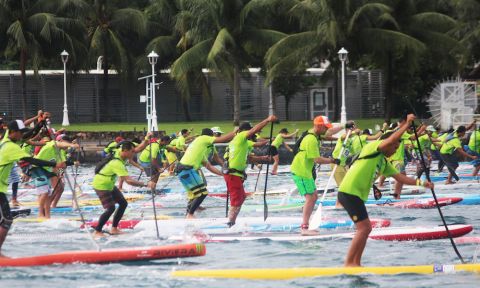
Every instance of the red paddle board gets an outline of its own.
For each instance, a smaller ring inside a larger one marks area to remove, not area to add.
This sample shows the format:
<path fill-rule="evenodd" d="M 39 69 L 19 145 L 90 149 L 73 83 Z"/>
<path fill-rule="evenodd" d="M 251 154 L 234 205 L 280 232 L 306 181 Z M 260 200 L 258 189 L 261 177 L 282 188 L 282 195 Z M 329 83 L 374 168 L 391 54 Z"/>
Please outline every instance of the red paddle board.
<path fill-rule="evenodd" d="M 15 258 L 0 258 L 0 267 L 11 266 L 33 266 L 59 264 L 86 263 L 105 263 L 129 261 L 136 261 L 184 257 L 203 256 L 206 252 L 205 244 L 180 244 L 178 245 L 144 247 L 138 247 L 114 249 L 108 249 L 101 251 L 72 251 L 38 256 Z"/>
<path fill-rule="evenodd" d="M 432 198 L 425 199 L 419 198 L 421 199 L 416 199 L 394 202 L 392 203 L 380 204 L 376 206 L 385 206 L 402 208 L 407 209 L 426 209 L 435 208 L 436 206 L 435 200 Z M 463 198 L 457 197 L 444 197 L 442 198 L 437 198 L 439 206 L 441 207 L 454 204 L 459 202 L 463 200 Z"/>
<path fill-rule="evenodd" d="M 121 220 L 118 225 L 118 228 L 121 229 L 132 229 L 142 220 Z M 87 222 L 87 225 L 93 228 L 94 228 L 98 225 L 98 221 L 89 221 L 91 222 Z M 112 221 L 107 221 L 104 227 L 109 227 L 112 225 Z M 82 223 L 81 228 L 84 228 L 84 226 Z"/>

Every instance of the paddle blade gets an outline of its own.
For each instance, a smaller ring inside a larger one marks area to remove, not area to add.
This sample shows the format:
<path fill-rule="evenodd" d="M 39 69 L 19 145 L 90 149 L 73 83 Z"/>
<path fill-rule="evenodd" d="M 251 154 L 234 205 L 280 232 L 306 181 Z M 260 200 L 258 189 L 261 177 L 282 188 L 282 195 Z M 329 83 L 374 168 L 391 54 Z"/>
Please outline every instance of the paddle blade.
<path fill-rule="evenodd" d="M 314 214 L 311 218 L 309 222 L 309 230 L 315 230 L 319 228 L 321 224 L 322 220 L 322 203 L 320 203 L 317 208 L 317 209 Z"/>

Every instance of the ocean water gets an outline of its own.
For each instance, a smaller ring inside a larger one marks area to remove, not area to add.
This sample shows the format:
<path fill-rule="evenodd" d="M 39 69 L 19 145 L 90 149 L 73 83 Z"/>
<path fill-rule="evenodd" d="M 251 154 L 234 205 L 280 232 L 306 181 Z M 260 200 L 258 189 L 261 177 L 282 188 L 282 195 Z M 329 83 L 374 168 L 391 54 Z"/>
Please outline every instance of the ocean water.
<path fill-rule="evenodd" d="M 19 268 L 1 268 L 0 287 L 202 287 L 413 287 L 479 287 L 480 275 L 465 273 L 441 275 L 417 275 L 409 274 L 390 276 L 363 275 L 359 276 L 342 276 L 322 278 L 305 278 L 277 281 L 221 279 L 203 279 L 173 278 L 168 274 L 175 269 L 208 269 L 341 266 L 350 244 L 350 239 L 330 239 L 299 242 L 279 242 L 267 240 L 206 244 L 207 254 L 201 257 L 109 264 L 80 264 Z M 11 257 L 31 256 L 73 250 L 91 250 L 95 248 L 85 231 L 79 229 L 80 223 L 71 219 L 79 217 L 78 212 L 52 214 L 55 220 L 39 223 L 15 222 L 3 247 L 3 253 Z M 448 239 L 444 240 L 395 242 L 369 240 L 362 259 L 365 266 L 444 264 L 460 263 Z M 423 210 L 373 207 L 369 209 L 370 217 L 391 219 L 391 226 L 437 226 L 442 224 L 438 211 L 434 209 Z M 156 239 L 155 230 L 132 230 L 123 235 L 97 240 L 101 248 L 132 247 L 171 244 L 176 242 Z M 467 206 L 453 205 L 442 208 L 446 221 L 450 224 L 472 224 L 475 230 L 468 236 L 479 236 L 480 222 L 478 206 Z M 157 208 L 158 214 L 182 217 L 186 201 L 183 193 L 168 193 L 155 199 L 166 208 Z M 222 217 L 225 213 L 225 199 L 212 198 L 206 200 L 204 205 L 207 209 L 200 213 L 198 217 Z M 145 199 L 130 205 L 126 218 L 150 217 L 153 213 L 151 207 L 143 206 L 143 202 L 151 202 L 147 194 Z M 269 176 L 268 189 L 279 189 L 292 186 L 292 181 L 286 173 L 276 176 Z M 477 261 L 475 255 L 480 253 L 480 248 L 477 244 L 457 245 L 466 262 Z M 84 183 L 84 192 L 88 194 L 87 188 L 94 169 L 87 166 L 80 169 L 79 183 Z M 221 190 L 223 179 L 219 177 L 208 177 L 209 187 Z M 180 183 L 175 179 L 162 179 L 157 187 L 180 187 Z M 347 217 L 346 212 L 341 210 L 324 210 L 325 217 Z M 268 214 L 272 216 L 301 216 L 301 211 L 286 211 Z M 86 219 L 96 219 L 102 213 L 102 209 L 83 212 Z M 247 181 L 246 186 L 251 190 L 257 180 L 253 175 Z M 240 216 L 264 216 L 261 212 L 243 212 Z M 246 204 L 262 202 L 262 197 L 248 200 Z M 265 178 L 261 175 L 258 186 L 264 188 Z M 467 192 L 452 187 L 452 193 Z M 26 200 L 32 197 L 25 193 L 21 196 Z M 67 200 L 71 193 L 67 191 L 63 194 Z M 324 175 L 320 183 L 325 183 L 328 176 Z"/>

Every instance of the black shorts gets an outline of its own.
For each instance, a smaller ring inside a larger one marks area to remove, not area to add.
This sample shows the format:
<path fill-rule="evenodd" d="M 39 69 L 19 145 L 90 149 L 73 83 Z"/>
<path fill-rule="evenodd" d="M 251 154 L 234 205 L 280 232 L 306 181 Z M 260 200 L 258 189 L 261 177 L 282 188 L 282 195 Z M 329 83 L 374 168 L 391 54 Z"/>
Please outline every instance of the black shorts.
<path fill-rule="evenodd" d="M 115 207 L 115 204 L 118 203 L 125 201 L 126 202 L 122 192 L 116 187 L 114 187 L 112 191 L 94 189 L 101 202 L 104 209 L 108 209 L 112 207 Z"/>
<path fill-rule="evenodd" d="M 0 226 L 8 230 L 10 228 L 11 222 L 13 218 L 12 217 L 8 200 L 5 193 L 0 193 Z"/>
<path fill-rule="evenodd" d="M 441 154 L 441 156 L 447 168 L 455 170 L 457 169 L 459 165 L 457 156 L 454 154 Z"/>
<path fill-rule="evenodd" d="M 268 152 L 270 156 L 275 156 L 279 154 L 278 151 L 278 149 L 274 146 L 270 146 L 269 148 L 269 152 Z"/>
<path fill-rule="evenodd" d="M 339 191 L 337 195 L 339 203 L 344 207 L 344 208 L 348 213 L 353 222 L 356 223 L 363 220 L 368 219 L 368 214 L 364 201 L 359 198 L 359 197 L 345 193 Z"/>

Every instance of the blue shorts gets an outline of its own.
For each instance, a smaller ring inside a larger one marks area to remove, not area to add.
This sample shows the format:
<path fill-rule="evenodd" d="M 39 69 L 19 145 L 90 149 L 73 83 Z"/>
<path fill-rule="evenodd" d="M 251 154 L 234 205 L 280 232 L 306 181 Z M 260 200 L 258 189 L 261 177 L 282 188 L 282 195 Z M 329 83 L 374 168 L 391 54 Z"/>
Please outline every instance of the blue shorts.
<path fill-rule="evenodd" d="M 479 167 L 480 165 L 480 154 L 470 149 L 468 145 L 464 145 L 464 150 L 470 155 L 477 156 L 478 158 L 469 162 L 475 167 Z"/>
<path fill-rule="evenodd" d="M 38 196 L 39 195 L 47 193 L 50 195 L 51 191 L 51 186 L 50 181 L 47 174 L 49 172 L 41 168 L 37 168 L 32 170 L 32 176 L 34 179 L 34 185 Z"/>
<path fill-rule="evenodd" d="M 197 198 L 203 195 L 209 194 L 206 188 L 206 183 L 204 179 L 197 170 L 193 169 L 187 169 L 180 171 L 177 175 L 180 181 L 187 192 L 187 196 L 189 200 Z"/>
<path fill-rule="evenodd" d="M 155 168 L 151 166 L 150 162 L 144 162 L 139 160 L 138 162 L 145 171 L 145 174 L 149 177 L 153 176 L 152 175 L 152 174 L 156 174 L 157 172 Z"/>
<path fill-rule="evenodd" d="M 16 183 L 20 182 L 21 180 L 18 171 L 18 167 L 16 163 L 12 168 L 12 169 L 9 176 L 8 181 L 9 184 Z"/>

